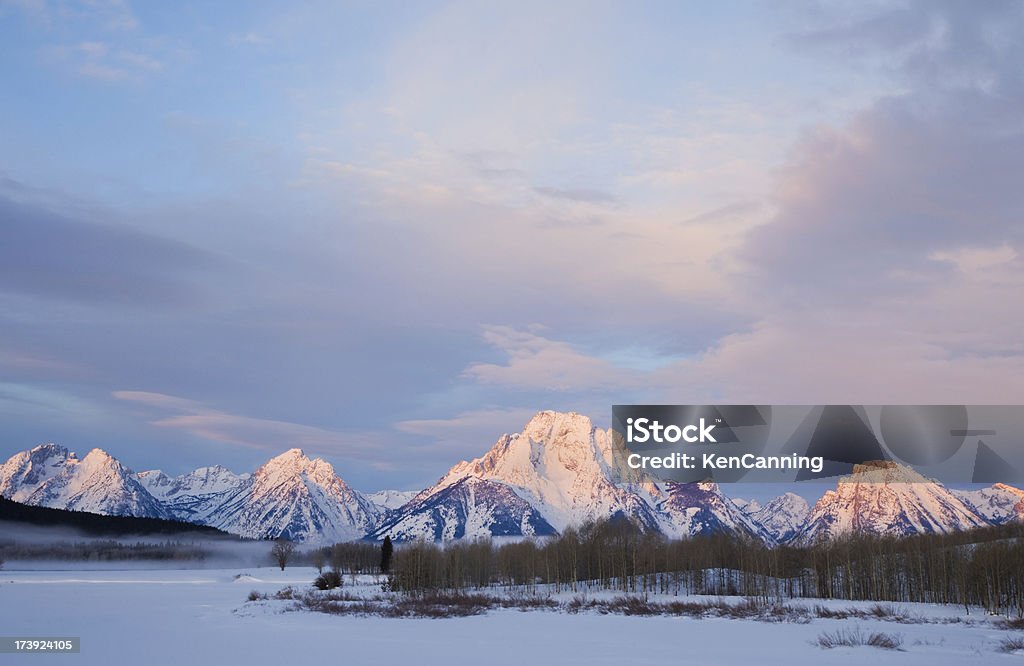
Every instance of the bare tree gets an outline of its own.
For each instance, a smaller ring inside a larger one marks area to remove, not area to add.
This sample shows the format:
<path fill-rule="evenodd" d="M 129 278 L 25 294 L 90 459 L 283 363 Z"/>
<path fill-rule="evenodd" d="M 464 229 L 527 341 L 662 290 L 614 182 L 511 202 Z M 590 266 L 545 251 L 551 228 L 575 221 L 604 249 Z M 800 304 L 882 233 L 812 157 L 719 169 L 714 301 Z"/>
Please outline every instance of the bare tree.
<path fill-rule="evenodd" d="M 290 541 L 280 536 L 275 542 L 271 550 L 271 557 L 283 572 L 292 555 L 295 549 L 295 545 Z"/>

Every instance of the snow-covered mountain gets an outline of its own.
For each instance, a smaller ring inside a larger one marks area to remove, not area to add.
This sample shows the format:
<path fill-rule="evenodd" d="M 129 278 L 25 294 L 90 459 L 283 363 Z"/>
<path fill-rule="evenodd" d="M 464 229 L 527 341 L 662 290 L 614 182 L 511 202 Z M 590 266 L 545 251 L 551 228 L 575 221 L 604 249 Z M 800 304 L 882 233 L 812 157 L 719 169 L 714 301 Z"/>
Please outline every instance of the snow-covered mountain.
<path fill-rule="evenodd" d="M 432 492 L 421 493 L 399 510 L 385 517 L 383 521 L 369 536 L 374 539 L 382 539 L 386 536 L 399 540 L 411 540 L 422 537 L 437 540 L 446 540 L 492 536 L 538 536 L 555 535 L 556 531 L 537 509 L 521 497 L 509 485 L 470 476 L 465 476 Z"/>
<path fill-rule="evenodd" d="M 333 542 L 360 538 L 373 528 L 381 514 L 379 508 L 339 478 L 330 464 L 319 458 L 311 460 L 298 448 L 287 451 L 264 464 L 225 497 L 223 501 L 209 516 L 207 524 L 237 534 L 253 538 L 274 538 L 281 536 L 297 541 Z"/>
<path fill-rule="evenodd" d="M 835 490 L 828 490 L 815 505 L 804 524 L 793 538 L 794 543 L 805 544 L 854 532 L 890 535 L 907 535 L 919 533 L 944 533 L 984 526 L 990 523 L 959 497 L 939 483 L 922 476 L 912 469 L 890 461 L 884 461 L 854 466 L 853 473 L 840 479 Z"/>
<path fill-rule="evenodd" d="M 765 529 L 776 543 L 785 543 L 794 537 L 804 524 L 810 511 L 810 507 L 805 499 L 791 492 L 787 492 L 780 496 L 773 499 L 763 506 L 755 502 L 748 503 L 745 507 L 744 514 L 756 523 Z"/>
<path fill-rule="evenodd" d="M 38 445 L 30 450 L 17 453 L 0 466 L 0 493 L 3 497 L 24 503 L 35 490 L 49 479 L 63 472 L 70 458 L 75 456 L 67 449 L 52 443 Z"/>
<path fill-rule="evenodd" d="M 111 515 L 128 515 L 183 520 L 213 526 L 249 538 L 275 538 L 282 535 L 297 541 L 334 541 L 360 538 L 376 525 L 383 511 L 338 478 L 330 464 L 318 458 L 310 461 L 300 449 L 292 449 L 266 462 L 253 474 L 237 475 L 220 466 L 207 467 L 173 478 L 156 469 L 136 474 L 103 451 L 95 448 L 81 460 L 62 446 L 47 444 L 14 455 L 0 467 L 0 495 L 23 503 Z"/>
<path fill-rule="evenodd" d="M 1005 484 L 997 483 L 988 488 L 972 491 L 951 491 L 977 513 L 994 524 L 1002 524 L 1013 521 L 1024 521 L 1024 490 L 1019 489 Z"/>
<path fill-rule="evenodd" d="M 594 427 L 590 419 L 580 414 L 545 411 L 535 415 L 519 434 L 504 435 L 482 458 L 456 464 L 435 487 L 443 487 L 466 476 L 499 482 L 513 487 L 542 513 L 547 521 L 558 530 L 594 519 L 622 515 L 635 518 L 648 527 L 657 527 L 658 522 L 648 501 L 641 493 L 660 494 L 653 484 L 645 488 L 618 485 L 612 479 L 613 454 L 609 432 Z"/>
<path fill-rule="evenodd" d="M 725 533 L 774 543 L 774 536 L 758 523 L 743 513 L 737 505 L 723 494 L 717 483 L 710 482 L 694 483 L 670 483 L 664 485 L 667 497 L 657 505 L 661 520 L 661 530 L 669 537 L 678 538 L 719 533 Z"/>
<path fill-rule="evenodd" d="M 741 498 L 731 498 L 732 503 L 744 513 L 749 515 L 759 510 L 762 506 L 755 500 L 749 500 Z"/>
<path fill-rule="evenodd" d="M 393 538 L 450 538 L 554 533 L 598 518 L 629 517 L 645 528 L 676 537 L 722 532 L 772 540 L 771 536 L 727 499 L 716 484 L 625 484 L 616 482 L 610 432 L 595 428 L 589 418 L 580 414 L 547 411 L 536 414 L 520 433 L 502 436 L 482 457 L 456 465 L 434 485 L 394 512 L 370 536 L 378 539 L 389 533 Z"/>
<path fill-rule="evenodd" d="M 523 525 L 518 534 L 551 533 L 593 519 L 624 515 L 635 519 L 650 529 L 660 529 L 660 522 L 642 488 L 618 485 L 611 481 L 612 454 L 609 433 L 594 427 L 589 418 L 578 414 L 547 411 L 536 414 L 520 433 L 502 436 L 483 457 L 458 463 L 432 487 L 420 493 L 370 536 L 399 535 L 388 530 L 401 530 L 402 537 L 460 534 L 472 537 L 513 534 L 512 526 Z M 649 491 L 658 494 L 659 490 L 651 484 Z"/>
<path fill-rule="evenodd" d="M 119 516 L 149 517 L 170 519 L 174 516 L 141 485 L 132 471 L 101 449 L 93 448 L 82 460 L 67 449 L 50 443 L 14 455 L 0 467 L 0 495 L 25 504 Z"/>
<path fill-rule="evenodd" d="M 16 454 L 0 466 L 0 495 L 27 504 L 108 514 L 180 519 L 208 525 L 251 538 L 288 537 L 298 541 L 327 542 L 368 537 L 451 539 L 491 536 L 549 535 L 594 519 L 628 517 L 647 529 L 676 538 L 722 532 L 773 543 L 803 544 L 856 531 L 900 535 L 927 532 L 946 532 L 1024 519 L 1024 491 L 1000 483 L 979 491 L 952 491 L 906 467 L 889 462 L 859 465 L 810 509 L 802 498 L 789 492 L 766 503 L 729 499 L 716 483 L 622 483 L 615 474 L 610 432 L 595 428 L 585 415 L 547 411 L 538 413 L 518 434 L 504 435 L 481 457 L 456 464 L 434 485 L 420 492 L 386 491 L 365 496 L 348 487 L 325 460 L 307 458 L 300 449 L 292 449 L 268 461 L 254 473 L 238 475 L 220 466 L 206 467 L 173 478 L 156 469 L 136 474 L 97 448 L 82 459 L 57 444 L 45 444 Z"/>
<path fill-rule="evenodd" d="M 216 466 L 199 468 L 190 473 L 171 478 L 159 470 L 142 471 L 136 476 L 145 488 L 166 507 L 174 516 L 180 520 L 205 524 L 211 520 L 215 511 L 249 478 L 249 474 L 237 475 L 222 466 Z"/>
<path fill-rule="evenodd" d="M 396 509 L 407 503 L 421 491 L 409 491 L 383 490 L 373 493 L 365 494 L 365 497 L 383 510 L 391 510 Z"/>

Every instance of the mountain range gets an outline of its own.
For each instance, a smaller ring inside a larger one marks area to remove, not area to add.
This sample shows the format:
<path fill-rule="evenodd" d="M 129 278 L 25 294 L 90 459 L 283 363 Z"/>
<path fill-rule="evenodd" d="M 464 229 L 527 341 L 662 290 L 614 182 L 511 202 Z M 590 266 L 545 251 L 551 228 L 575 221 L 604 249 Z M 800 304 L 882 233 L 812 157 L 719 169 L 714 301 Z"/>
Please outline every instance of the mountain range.
<path fill-rule="evenodd" d="M 614 480 L 610 432 L 596 428 L 583 414 L 544 411 L 533 417 L 519 433 L 502 436 L 482 457 L 456 464 L 432 486 L 419 492 L 386 491 L 365 495 L 349 487 L 328 462 L 293 448 L 269 460 L 251 474 L 236 474 L 220 466 L 206 467 L 173 478 L 156 469 L 135 473 L 99 448 L 80 458 L 62 446 L 47 443 L 16 454 L 0 466 L 0 496 L 25 504 L 111 515 L 174 519 L 206 525 L 251 538 L 285 537 L 300 542 L 320 543 L 359 539 L 455 539 L 494 536 L 546 536 L 597 519 L 626 517 L 674 539 L 722 532 L 772 544 L 803 544 L 852 532 L 887 534 L 942 533 L 1024 519 L 1024 491 L 1002 484 L 975 491 L 953 491 L 894 462 L 859 464 L 811 507 L 801 496 L 788 492 L 764 504 L 728 498 L 717 483 L 624 483 Z"/>

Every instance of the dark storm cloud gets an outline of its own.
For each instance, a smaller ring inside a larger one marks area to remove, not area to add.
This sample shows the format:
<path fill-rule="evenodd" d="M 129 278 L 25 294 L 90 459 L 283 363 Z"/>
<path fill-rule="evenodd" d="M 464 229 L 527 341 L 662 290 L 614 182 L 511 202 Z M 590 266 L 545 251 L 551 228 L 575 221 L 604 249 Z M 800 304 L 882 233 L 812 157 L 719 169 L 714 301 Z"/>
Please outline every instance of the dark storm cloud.
<path fill-rule="evenodd" d="M 24 203 L 0 191 L 0 291 L 28 296 L 107 304 L 172 306 L 191 302 L 199 297 L 199 291 L 190 277 L 212 267 L 213 262 L 210 255 L 189 245 L 125 227 L 99 223 L 61 212 L 33 203 Z M 4 187 L 9 191 L 18 187 Z"/>

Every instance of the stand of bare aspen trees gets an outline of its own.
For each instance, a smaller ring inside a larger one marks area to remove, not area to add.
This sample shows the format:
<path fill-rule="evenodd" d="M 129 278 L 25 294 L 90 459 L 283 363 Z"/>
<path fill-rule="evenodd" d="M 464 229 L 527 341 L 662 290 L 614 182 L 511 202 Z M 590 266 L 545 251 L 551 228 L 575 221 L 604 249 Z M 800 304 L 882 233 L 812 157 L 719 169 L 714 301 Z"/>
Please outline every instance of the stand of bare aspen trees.
<path fill-rule="evenodd" d="M 921 535 L 901 538 L 861 534 L 826 540 L 804 547 L 770 546 L 721 534 L 674 541 L 640 528 L 626 519 L 612 519 L 567 529 L 558 537 L 497 543 L 486 539 L 438 544 L 421 540 L 396 547 L 389 584 L 392 590 L 413 594 L 438 590 L 459 591 L 497 586 L 509 589 L 566 591 L 613 590 L 629 593 L 736 595 L 772 601 L 794 598 L 821 598 L 891 602 L 928 602 L 986 608 L 987 612 L 1024 616 L 1024 525 L 1015 524 L 942 535 Z"/>

